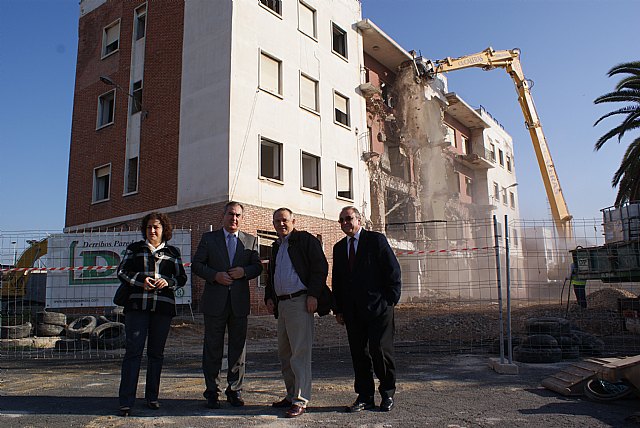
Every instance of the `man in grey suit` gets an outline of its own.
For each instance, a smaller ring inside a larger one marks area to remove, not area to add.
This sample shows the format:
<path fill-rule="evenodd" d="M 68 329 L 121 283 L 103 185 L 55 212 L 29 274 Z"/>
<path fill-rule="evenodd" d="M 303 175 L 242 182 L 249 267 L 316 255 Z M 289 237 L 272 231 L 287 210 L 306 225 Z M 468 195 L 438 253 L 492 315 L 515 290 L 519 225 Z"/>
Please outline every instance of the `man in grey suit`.
<path fill-rule="evenodd" d="M 239 230 L 242 222 L 244 209 L 240 203 L 232 201 L 224 206 L 223 228 L 212 232 L 204 233 L 192 261 L 192 271 L 206 281 L 200 305 L 204 316 L 205 333 L 203 351 L 203 370 L 206 387 L 204 394 L 209 408 L 221 408 L 218 396 L 220 392 L 220 372 L 222 364 L 225 330 L 228 330 L 228 363 L 226 396 L 231 405 L 237 407 L 244 405 L 241 394 L 245 368 L 245 346 L 247 331 L 247 317 L 250 311 L 250 297 L 249 280 L 259 276 L 262 268 L 257 250 L 257 238 Z"/>

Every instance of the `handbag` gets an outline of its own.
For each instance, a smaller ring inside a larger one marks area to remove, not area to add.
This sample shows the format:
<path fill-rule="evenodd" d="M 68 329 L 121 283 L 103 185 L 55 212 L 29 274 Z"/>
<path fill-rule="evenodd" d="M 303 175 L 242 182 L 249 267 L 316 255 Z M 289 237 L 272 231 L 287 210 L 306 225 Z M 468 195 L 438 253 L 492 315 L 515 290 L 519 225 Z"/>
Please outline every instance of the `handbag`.
<path fill-rule="evenodd" d="M 125 306 L 129 300 L 129 298 L 133 290 L 133 287 L 123 282 L 122 281 L 113 297 L 113 303 L 118 306 Z"/>

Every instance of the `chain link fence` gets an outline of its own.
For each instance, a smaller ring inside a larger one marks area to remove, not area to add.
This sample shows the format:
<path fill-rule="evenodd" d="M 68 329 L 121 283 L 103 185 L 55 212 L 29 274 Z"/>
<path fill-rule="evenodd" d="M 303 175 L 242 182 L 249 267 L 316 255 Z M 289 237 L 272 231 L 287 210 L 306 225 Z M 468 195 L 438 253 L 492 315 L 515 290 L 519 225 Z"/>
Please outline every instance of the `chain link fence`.
<path fill-rule="evenodd" d="M 611 283 L 591 278 L 586 282 L 587 308 L 583 309 L 576 302 L 569 279 L 572 251 L 577 247 L 595 247 L 604 245 L 604 234 L 601 222 L 594 220 L 573 221 L 573 237 L 559 236 L 552 221 L 504 220 L 444 221 L 392 223 L 376 228 L 387 236 L 401 265 L 403 281 L 402 300 L 396 311 L 396 342 L 399 350 L 408 347 L 423 353 L 492 353 L 500 348 L 500 330 L 512 333 L 514 346 L 522 346 L 541 324 L 562 326 L 562 337 L 571 337 L 566 356 L 605 355 L 629 355 L 640 353 L 640 337 L 637 325 L 639 284 L 630 279 Z M 41 358 L 69 358 L 88 359 L 120 358 L 123 354 L 123 313 L 110 301 L 118 285 L 115 270 L 127 244 L 142 237 L 135 226 L 69 233 L 43 231 L 3 232 L 0 236 L 0 262 L 2 266 L 2 291 L 0 359 Z M 178 315 L 174 319 L 166 352 L 168 356 L 201 358 L 203 327 L 198 307 L 203 281 L 191 275 L 190 262 L 203 230 L 197 225 L 177 225 L 171 243 L 181 249 L 189 281 L 178 297 Z M 263 276 L 251 282 L 252 314 L 250 318 L 248 349 L 276 349 L 276 323 L 272 316 L 267 315 L 263 303 Z M 348 352 L 346 333 L 331 316 L 317 318 L 315 345 Z M 327 227 L 311 231 L 321 238 L 331 264 L 331 248 L 340 235 L 339 229 Z M 258 229 L 261 256 L 266 262 L 275 234 Z"/>

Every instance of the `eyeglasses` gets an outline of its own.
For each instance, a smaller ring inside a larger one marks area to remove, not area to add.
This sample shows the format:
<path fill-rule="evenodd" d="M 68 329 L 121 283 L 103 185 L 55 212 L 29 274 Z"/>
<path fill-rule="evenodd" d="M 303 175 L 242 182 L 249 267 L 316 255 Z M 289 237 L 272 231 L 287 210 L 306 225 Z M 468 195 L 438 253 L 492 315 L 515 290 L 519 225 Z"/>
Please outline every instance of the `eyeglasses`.
<path fill-rule="evenodd" d="M 346 216 L 342 218 L 339 218 L 338 223 L 342 224 L 343 223 L 347 223 L 353 221 L 355 217 L 350 216 Z"/>

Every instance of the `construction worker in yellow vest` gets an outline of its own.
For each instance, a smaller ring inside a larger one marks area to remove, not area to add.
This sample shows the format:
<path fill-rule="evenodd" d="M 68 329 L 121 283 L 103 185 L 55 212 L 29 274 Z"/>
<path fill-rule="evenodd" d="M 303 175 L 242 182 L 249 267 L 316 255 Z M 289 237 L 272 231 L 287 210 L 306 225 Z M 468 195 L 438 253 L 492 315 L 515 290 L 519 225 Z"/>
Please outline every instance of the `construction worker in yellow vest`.
<path fill-rule="evenodd" d="M 582 309 L 587 309 L 586 290 L 586 280 L 582 279 L 578 279 L 576 276 L 578 272 L 575 263 L 571 263 L 570 284 L 573 288 L 574 292 L 577 302 Z"/>

